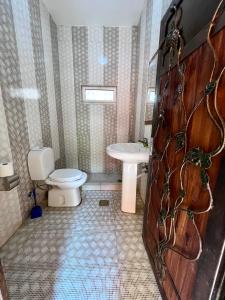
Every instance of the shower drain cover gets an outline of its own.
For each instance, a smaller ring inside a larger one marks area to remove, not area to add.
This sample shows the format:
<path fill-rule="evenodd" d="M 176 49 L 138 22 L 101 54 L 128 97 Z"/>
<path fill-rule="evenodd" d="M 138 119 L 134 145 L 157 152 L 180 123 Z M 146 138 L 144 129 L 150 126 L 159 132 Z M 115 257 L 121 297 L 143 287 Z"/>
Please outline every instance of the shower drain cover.
<path fill-rule="evenodd" d="M 99 202 L 99 206 L 109 206 L 109 200 L 100 200 Z"/>

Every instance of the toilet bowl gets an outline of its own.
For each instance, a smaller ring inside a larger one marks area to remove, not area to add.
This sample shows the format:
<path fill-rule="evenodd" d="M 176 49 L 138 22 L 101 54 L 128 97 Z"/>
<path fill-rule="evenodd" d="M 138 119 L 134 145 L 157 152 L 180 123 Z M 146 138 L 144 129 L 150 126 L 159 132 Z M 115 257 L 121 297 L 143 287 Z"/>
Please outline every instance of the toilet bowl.
<path fill-rule="evenodd" d="M 80 190 L 79 188 L 86 182 L 87 178 L 87 174 L 79 170 L 75 169 L 59 169 L 55 170 L 54 155 L 52 148 L 42 147 L 44 148 L 36 148 L 31 150 L 28 155 L 28 165 L 31 179 L 36 181 L 40 180 L 44 180 L 46 184 L 51 187 L 48 193 L 48 206 L 55 207 L 66 207 L 75 206 L 79 205 L 81 201 Z"/>
<path fill-rule="evenodd" d="M 75 169 L 59 169 L 51 173 L 48 178 L 45 182 L 53 188 L 48 191 L 48 206 L 55 207 L 75 206 L 79 205 L 81 201 L 80 192 L 80 187 L 86 182 L 87 178 L 87 174 L 79 170 Z"/>

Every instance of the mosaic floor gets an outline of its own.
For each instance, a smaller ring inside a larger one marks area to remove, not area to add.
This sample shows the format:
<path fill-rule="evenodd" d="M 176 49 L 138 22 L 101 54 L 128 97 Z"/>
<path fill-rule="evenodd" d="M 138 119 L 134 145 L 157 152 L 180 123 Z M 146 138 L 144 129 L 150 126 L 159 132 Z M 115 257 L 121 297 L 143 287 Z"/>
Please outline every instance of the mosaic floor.
<path fill-rule="evenodd" d="M 48 300 L 52 299 L 65 300 L 126 300 L 136 299 L 157 300 L 161 299 L 143 244 L 141 235 L 143 215 L 143 202 L 138 198 L 136 215 L 125 214 L 120 211 L 120 201 L 121 193 L 117 191 L 85 191 L 82 204 L 78 207 L 60 209 L 46 208 L 41 219 L 27 221 L 7 243 L 2 249 L 0 255 L 4 267 L 10 299 L 17 300 Z M 109 199 L 109 206 L 100 207 L 98 202 L 102 199 Z"/>

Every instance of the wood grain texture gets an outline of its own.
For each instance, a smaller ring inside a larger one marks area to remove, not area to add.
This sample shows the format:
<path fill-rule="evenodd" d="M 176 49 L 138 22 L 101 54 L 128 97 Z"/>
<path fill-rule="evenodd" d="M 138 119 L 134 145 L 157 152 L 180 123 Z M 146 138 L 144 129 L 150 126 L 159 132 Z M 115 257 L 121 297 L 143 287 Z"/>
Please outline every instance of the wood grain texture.
<path fill-rule="evenodd" d="M 151 174 L 149 175 L 148 194 L 145 210 L 143 238 L 163 296 L 167 299 L 198 300 L 200 295 L 198 288 L 204 288 L 204 299 L 208 299 L 213 283 L 213 278 L 216 270 L 216 258 L 210 268 L 205 268 L 206 261 L 199 260 L 192 262 L 186 259 L 169 249 L 165 253 L 166 270 L 162 280 L 158 271 L 159 260 L 157 256 L 158 243 L 163 237 L 163 231 L 158 222 L 161 210 L 160 205 L 167 169 L 176 170 L 170 178 L 170 198 L 170 207 L 174 206 L 180 192 L 180 167 L 185 154 L 183 149 L 176 153 L 176 141 L 172 140 L 169 145 L 166 158 L 161 161 L 153 157 L 150 163 Z M 182 131 L 185 126 L 185 116 L 177 95 L 177 88 L 179 84 L 178 69 L 176 65 L 170 73 L 166 73 L 158 79 L 158 88 L 161 101 L 163 101 L 164 121 L 159 127 L 154 138 L 154 148 L 159 155 L 163 154 L 169 136 L 173 136 Z M 181 62 L 185 67 L 184 106 L 188 118 L 198 102 L 203 97 L 207 84 L 209 83 L 214 61 L 208 44 L 206 42 Z M 220 132 L 210 117 L 207 107 L 205 98 L 194 113 L 187 129 L 187 152 L 198 147 L 208 154 L 220 145 L 221 139 Z M 181 208 L 201 211 L 208 207 L 210 199 L 208 191 L 202 187 L 199 167 L 191 163 L 186 165 L 183 174 L 183 185 L 186 194 Z M 175 219 L 175 225 L 177 238 L 174 246 L 168 245 L 173 249 L 189 257 L 195 257 L 199 250 L 199 239 L 193 224 L 186 211 L 179 211 Z M 198 230 L 203 241 L 203 249 L 202 256 L 205 257 L 205 253 L 213 244 L 213 236 L 212 232 L 217 230 L 214 225 L 220 226 L 215 220 L 220 216 L 224 216 L 225 210 L 225 201 L 220 207 L 220 211 L 215 216 L 213 211 L 198 215 L 194 217 Z M 224 156 L 224 151 L 219 155 L 213 158 L 211 167 L 207 170 L 210 180 L 210 185 L 214 198 L 214 205 L 218 205 L 220 194 L 218 186 L 222 193 L 222 186 L 225 186 L 225 177 L 221 178 L 222 160 Z M 213 79 L 217 79 L 222 69 L 225 65 L 225 28 L 215 34 L 212 41 L 218 58 L 217 64 Z M 219 110 L 225 121 L 225 75 L 223 75 L 219 85 L 217 103 Z M 222 222 L 219 236 L 216 236 L 215 244 L 218 248 L 213 252 L 218 254 L 222 243 L 217 243 L 218 239 L 224 240 L 224 224 Z M 218 120 L 214 107 L 213 93 L 208 100 L 214 118 Z M 158 118 L 160 114 L 160 102 L 158 102 L 155 114 Z M 172 220 L 168 219 L 165 224 L 169 227 Z M 200 270 L 207 270 L 210 274 L 206 275 Z M 207 242 L 207 235 L 210 231 L 211 237 Z M 154 179 L 157 174 L 157 180 Z"/>

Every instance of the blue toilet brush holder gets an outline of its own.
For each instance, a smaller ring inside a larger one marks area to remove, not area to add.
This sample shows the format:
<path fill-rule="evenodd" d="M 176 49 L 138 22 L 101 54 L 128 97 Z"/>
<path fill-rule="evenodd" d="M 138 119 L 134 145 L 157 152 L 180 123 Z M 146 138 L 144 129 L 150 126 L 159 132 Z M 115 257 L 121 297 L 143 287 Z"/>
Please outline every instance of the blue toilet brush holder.
<path fill-rule="evenodd" d="M 41 217 L 42 215 L 42 210 L 41 206 L 37 205 L 37 199 L 35 187 L 32 191 L 31 196 L 34 200 L 34 204 L 35 204 L 33 208 L 31 210 L 31 219 L 35 219 Z"/>

